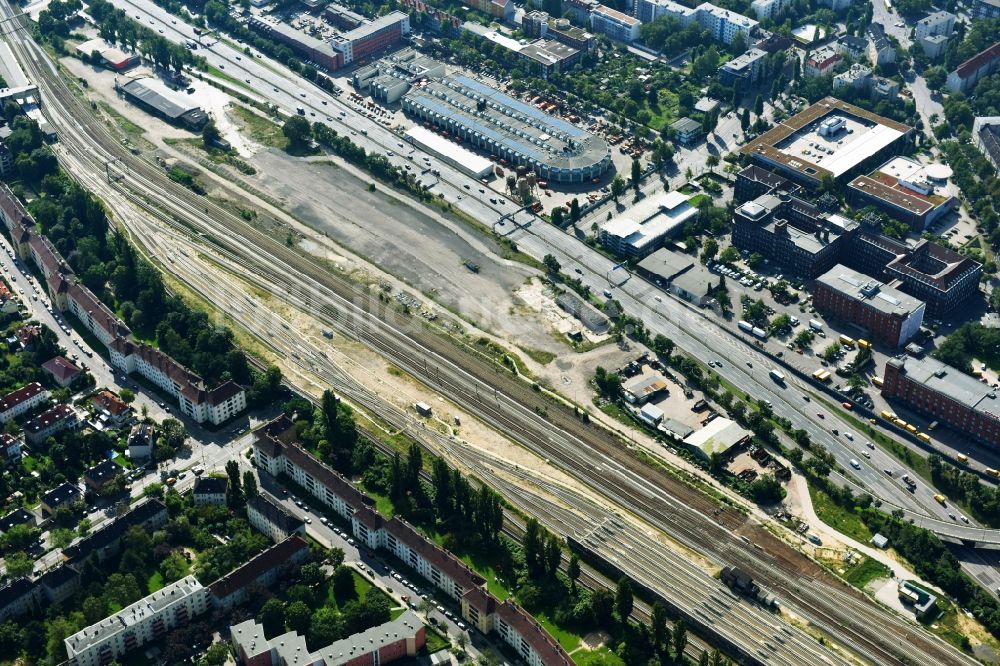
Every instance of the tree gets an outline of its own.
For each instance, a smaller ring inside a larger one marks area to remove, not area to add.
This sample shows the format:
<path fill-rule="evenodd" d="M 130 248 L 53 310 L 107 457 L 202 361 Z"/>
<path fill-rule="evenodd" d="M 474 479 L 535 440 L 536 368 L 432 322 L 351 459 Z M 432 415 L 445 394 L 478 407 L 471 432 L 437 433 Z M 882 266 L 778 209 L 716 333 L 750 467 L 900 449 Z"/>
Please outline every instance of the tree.
<path fill-rule="evenodd" d="M 296 631 L 302 634 L 306 633 L 311 622 L 312 614 L 308 605 L 302 601 L 294 601 L 288 605 L 285 611 L 286 624 L 289 630 Z"/>
<path fill-rule="evenodd" d="M 119 396 L 122 401 L 123 402 L 128 405 L 132 404 L 135 401 L 136 397 L 135 393 L 130 389 L 126 388 L 122 388 L 119 392 Z"/>
<path fill-rule="evenodd" d="M 550 275 L 557 276 L 561 269 L 561 265 L 557 258 L 550 254 L 546 254 L 543 258 L 543 263 Z"/>
<path fill-rule="evenodd" d="M 563 217 L 563 210 L 564 210 L 562 206 L 553 207 L 550 217 L 552 224 L 558 227 L 562 227 L 564 222 Z"/>
<path fill-rule="evenodd" d="M 928 88 L 932 91 L 938 91 L 943 90 L 948 74 L 945 68 L 939 65 L 935 65 L 924 70 L 922 75 Z"/>
<path fill-rule="evenodd" d="M 213 148 L 217 142 L 221 140 L 221 134 L 214 121 L 209 120 L 203 128 L 202 133 L 203 143 L 205 148 Z"/>
<path fill-rule="evenodd" d="M 758 94 L 755 99 L 753 110 L 754 114 L 758 118 L 763 115 L 764 107 L 764 102 L 762 94 Z"/>
<path fill-rule="evenodd" d="M 632 586 L 628 578 L 622 577 L 618 582 L 615 594 L 615 612 L 621 624 L 626 625 L 633 608 L 634 600 Z"/>
<path fill-rule="evenodd" d="M 357 594 L 355 587 L 355 583 L 351 569 L 344 565 L 340 565 L 334 571 L 332 582 L 332 587 L 335 598 L 341 603 L 356 598 Z"/>
<path fill-rule="evenodd" d="M 234 500 L 238 499 L 241 495 L 241 482 L 239 464 L 236 460 L 230 460 L 226 463 L 225 468 L 229 481 L 229 489 L 230 497 Z"/>
<path fill-rule="evenodd" d="M 824 349 L 821 354 L 821 357 L 829 362 L 833 362 L 836 358 L 837 355 L 840 350 L 841 346 L 838 342 L 833 342 Z"/>
<path fill-rule="evenodd" d="M 575 593 L 576 589 L 576 583 L 581 573 L 579 559 L 575 553 L 571 555 L 567 568 L 567 575 L 571 582 L 572 591 Z"/>
<path fill-rule="evenodd" d="M 666 625 L 667 621 L 667 617 L 666 608 L 659 602 L 655 602 L 652 608 L 651 615 L 651 624 L 653 645 L 655 650 L 660 651 L 665 647 L 669 636 L 669 633 Z"/>
<path fill-rule="evenodd" d="M 245 499 L 250 500 L 258 494 L 258 490 L 256 478 L 252 470 L 246 470 L 243 475 L 243 492 Z"/>
<path fill-rule="evenodd" d="M 625 187 L 625 183 L 620 175 L 616 175 L 613 179 L 610 186 L 610 192 L 613 199 L 617 205 L 619 202 L 619 197 L 624 193 Z"/>
<path fill-rule="evenodd" d="M 198 666 L 223 666 L 229 658 L 229 649 L 227 643 L 222 642 L 218 642 L 212 644 L 198 663 Z"/>
<path fill-rule="evenodd" d="M 577 198 L 572 198 L 570 205 L 570 223 L 575 224 L 580 220 L 580 206 Z"/>
<path fill-rule="evenodd" d="M 809 348 L 815 337 L 815 333 L 809 329 L 804 329 L 798 333 L 794 339 L 795 345 L 803 349 Z"/>
<path fill-rule="evenodd" d="M 58 527 L 51 530 L 49 540 L 54 547 L 61 550 L 66 548 L 71 543 L 75 537 L 75 535 L 73 531 L 67 528 Z"/>
<path fill-rule="evenodd" d="M 765 258 L 762 254 L 758 252 L 754 252 L 748 257 L 747 264 L 751 269 L 756 270 L 763 266 Z"/>
<path fill-rule="evenodd" d="M 702 263 L 706 264 L 713 260 L 717 255 L 719 248 L 718 242 L 713 238 L 709 238 L 704 242 L 701 258 Z"/>
<path fill-rule="evenodd" d="M 724 264 L 731 264 L 739 260 L 740 256 L 738 250 L 732 246 L 730 246 L 723 250 L 718 260 Z"/>
<path fill-rule="evenodd" d="M 285 628 L 285 607 L 283 602 L 276 598 L 271 598 L 266 601 L 262 607 L 259 614 L 265 636 L 269 638 L 283 633 Z"/>
<path fill-rule="evenodd" d="M 672 649 L 674 660 L 678 664 L 683 663 L 684 657 L 684 653 L 687 643 L 687 635 L 686 624 L 683 618 L 679 618 L 674 624 L 672 638 Z"/>
<path fill-rule="evenodd" d="M 766 474 L 759 477 L 752 482 L 748 490 L 750 496 L 755 502 L 769 504 L 777 502 L 784 498 L 785 494 L 785 490 L 780 482 L 771 474 Z"/>
<path fill-rule="evenodd" d="M 718 156 L 714 154 L 710 154 L 706 160 L 706 165 L 710 171 L 714 171 L 714 167 L 718 166 L 720 160 Z"/>
<path fill-rule="evenodd" d="M 21 550 L 5 557 L 6 572 L 9 578 L 14 579 L 26 576 L 33 571 L 34 564 L 34 560 Z"/>
<path fill-rule="evenodd" d="M 740 116 L 740 123 L 741 129 L 744 133 L 750 128 L 751 124 L 750 111 L 748 108 L 744 108 Z"/>
<path fill-rule="evenodd" d="M 282 128 L 282 132 L 289 142 L 289 148 L 294 149 L 302 149 L 307 145 L 312 138 L 312 128 L 309 122 L 304 118 L 300 116 L 293 116 L 286 121 Z"/>
<path fill-rule="evenodd" d="M 634 191 L 638 194 L 639 192 L 641 181 L 641 173 L 642 171 L 640 161 L 637 159 L 633 159 L 631 166 L 631 180 Z"/>

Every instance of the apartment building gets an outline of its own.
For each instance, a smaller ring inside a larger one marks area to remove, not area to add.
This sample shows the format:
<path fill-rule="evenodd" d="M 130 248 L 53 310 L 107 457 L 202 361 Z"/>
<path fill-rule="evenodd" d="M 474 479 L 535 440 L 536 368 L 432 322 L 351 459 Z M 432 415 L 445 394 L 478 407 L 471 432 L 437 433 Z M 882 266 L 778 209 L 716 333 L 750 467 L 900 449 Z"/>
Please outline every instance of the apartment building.
<path fill-rule="evenodd" d="M 946 37 L 950 37 L 954 29 L 957 18 L 954 14 L 946 11 L 936 11 L 925 17 L 917 22 L 914 27 L 914 36 L 918 40 L 934 35 L 942 35 Z"/>
<path fill-rule="evenodd" d="M 496 598 L 481 589 L 473 589 L 464 594 L 461 600 L 462 615 L 484 635 L 495 631 L 506 643 L 512 647 L 529 666 L 554 666 L 572 663 L 551 637 L 535 620 L 512 601 L 499 602 Z"/>
<path fill-rule="evenodd" d="M 735 58 L 725 63 L 718 70 L 720 81 L 723 85 L 732 85 L 738 80 L 742 81 L 744 91 L 751 85 L 758 81 L 764 69 L 768 53 L 756 48 L 752 48 Z"/>
<path fill-rule="evenodd" d="M 886 35 L 882 25 L 876 22 L 869 25 L 866 30 L 866 35 L 868 39 L 868 46 L 867 50 L 869 61 L 872 66 L 882 66 L 894 63 L 896 59 L 896 53 L 893 44 Z"/>
<path fill-rule="evenodd" d="M 637 0 L 636 15 L 641 22 L 646 23 L 654 21 L 662 16 L 669 16 L 676 19 L 685 27 L 690 24 L 697 21 L 698 10 L 686 6 L 672 0 Z"/>
<path fill-rule="evenodd" d="M 605 5 L 600 5 L 591 11 L 590 20 L 590 29 L 596 33 L 604 35 L 613 40 L 629 44 L 638 40 L 641 22 L 635 18 Z"/>
<path fill-rule="evenodd" d="M 697 20 L 702 29 L 709 31 L 715 39 L 727 45 L 731 44 L 737 34 L 743 33 L 745 37 L 750 38 L 758 32 L 759 22 L 727 9 L 721 8 L 707 2 L 697 6 Z"/>
<path fill-rule="evenodd" d="M 1000 446 L 1000 407 L 995 390 L 971 376 L 930 357 L 916 358 L 907 356 L 902 358 L 893 358 L 887 361 L 883 378 L 882 395 L 890 401 L 897 400 L 909 407 L 917 410 L 931 418 L 943 421 L 961 434 L 980 442 L 994 446 Z"/>
<path fill-rule="evenodd" d="M 831 45 L 827 45 L 811 53 L 804 63 L 803 74 L 806 78 L 810 78 L 832 74 L 833 70 L 843 61 L 843 57 L 838 50 Z"/>
<path fill-rule="evenodd" d="M 972 7 L 970 14 L 972 18 L 1000 18 L 1000 0 L 973 0 Z"/>
<path fill-rule="evenodd" d="M 34 409 L 49 400 L 51 394 L 37 382 L 32 382 L 5 395 L 0 401 L 0 423 L 5 423 Z"/>
<path fill-rule="evenodd" d="M 125 514 L 100 528 L 75 544 L 63 549 L 63 555 L 68 566 L 77 568 L 93 555 L 99 561 L 103 561 L 118 552 L 121 539 L 129 528 L 138 527 L 146 531 L 151 532 L 166 524 L 168 516 L 165 505 L 158 500 L 148 499 L 132 508 Z"/>
<path fill-rule="evenodd" d="M 44 441 L 49 437 L 65 430 L 78 427 L 82 422 L 77 413 L 70 405 L 60 404 L 25 423 L 23 429 L 27 443 L 36 444 Z"/>
<path fill-rule="evenodd" d="M 967 94 L 972 90 L 978 81 L 995 72 L 1000 65 L 1000 41 L 974 56 L 957 67 L 948 77 L 946 83 L 946 88 L 953 93 L 961 92 Z"/>
<path fill-rule="evenodd" d="M 147 596 L 113 615 L 66 638 L 65 643 L 69 666 L 102 666 L 152 641 L 164 636 L 173 629 L 185 624 L 191 619 L 210 609 L 208 589 L 203 587 L 194 576 L 189 575 Z"/>
<path fill-rule="evenodd" d="M 65 482 L 41 494 L 40 505 L 43 511 L 43 517 L 47 514 L 50 516 L 56 512 L 59 508 L 77 501 L 82 500 L 83 494 L 78 486 Z"/>
<path fill-rule="evenodd" d="M 291 568 L 304 562 L 309 556 L 310 550 L 307 542 L 300 536 L 294 535 L 262 552 L 243 565 L 209 585 L 212 605 L 223 610 L 229 609 L 245 601 L 254 589 L 272 585 L 282 575 Z"/>
<path fill-rule="evenodd" d="M 463 617 L 479 626 L 479 615 L 474 622 L 472 612 L 463 601 L 470 592 L 478 600 L 478 592 L 492 600 L 492 607 L 497 609 L 495 619 L 489 620 L 487 631 L 496 631 L 533 666 L 569 666 L 572 662 L 567 653 L 523 610 L 511 603 L 504 606 L 484 589 L 486 581 L 453 555 L 422 535 L 399 517 L 387 519 L 374 510 L 374 502 L 337 474 L 314 459 L 297 446 L 294 424 L 287 416 L 282 415 L 254 430 L 254 449 L 258 468 L 271 474 L 285 473 L 294 478 L 314 496 L 351 521 L 352 532 L 357 540 L 369 548 L 387 551 L 413 569 L 422 577 L 454 600 L 462 603 Z M 254 666 L 272 663 L 268 661 L 253 661 Z"/>
<path fill-rule="evenodd" d="M 270 500 L 266 495 L 258 494 L 252 498 L 246 504 L 248 519 L 251 526 L 256 529 L 276 543 L 283 541 L 294 534 L 305 535 L 305 523 L 301 518 L 294 516 L 279 505 Z"/>
<path fill-rule="evenodd" d="M 208 476 L 201 476 L 196 481 L 193 490 L 193 500 L 195 505 L 200 506 L 210 505 L 221 506 L 225 506 L 227 502 L 228 483 L 228 479 Z"/>
<path fill-rule="evenodd" d="M 792 4 L 789 0 L 754 0 L 751 4 L 751 8 L 758 20 L 773 19 Z"/>
<path fill-rule="evenodd" d="M 19 461 L 21 457 L 23 446 L 23 439 L 20 437 L 16 437 L 8 433 L 2 433 L 0 436 L 0 461 L 8 463 L 15 463 Z"/>
<path fill-rule="evenodd" d="M 867 336 L 893 347 L 905 346 L 919 331 L 926 308 L 923 302 L 888 285 L 838 264 L 816 279 L 813 293 L 815 305 L 819 311 L 859 326 L 871 333 Z"/>
<path fill-rule="evenodd" d="M 315 651 L 309 652 L 304 637 L 293 630 L 270 639 L 266 638 L 262 625 L 255 620 L 251 619 L 230 627 L 231 641 L 240 663 L 246 666 L 290 666 L 296 664 L 315 666 L 341 666 L 368 665 L 383 666 L 404 657 L 415 658 L 426 642 L 426 627 L 412 611 L 407 610 L 396 619 L 339 640 Z"/>

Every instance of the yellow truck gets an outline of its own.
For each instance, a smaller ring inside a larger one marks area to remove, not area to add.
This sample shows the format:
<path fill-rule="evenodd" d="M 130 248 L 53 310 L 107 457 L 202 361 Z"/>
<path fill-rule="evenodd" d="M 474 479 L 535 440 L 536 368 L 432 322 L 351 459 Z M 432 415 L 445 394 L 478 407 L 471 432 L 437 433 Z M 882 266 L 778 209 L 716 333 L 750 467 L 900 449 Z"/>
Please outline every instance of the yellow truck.
<path fill-rule="evenodd" d="M 935 501 L 936 501 L 943 506 L 946 506 L 946 497 L 940 494 L 935 494 L 934 497 Z"/>
<path fill-rule="evenodd" d="M 930 437 L 927 433 L 919 432 L 916 434 L 917 438 L 926 443 L 932 442 Z"/>
<path fill-rule="evenodd" d="M 853 347 L 855 344 L 855 340 L 843 334 L 842 333 L 839 337 L 840 344 L 846 347 Z"/>
<path fill-rule="evenodd" d="M 858 347 L 862 349 L 868 349 L 870 348 L 870 344 L 867 340 L 863 339 L 858 339 L 857 342 Z"/>

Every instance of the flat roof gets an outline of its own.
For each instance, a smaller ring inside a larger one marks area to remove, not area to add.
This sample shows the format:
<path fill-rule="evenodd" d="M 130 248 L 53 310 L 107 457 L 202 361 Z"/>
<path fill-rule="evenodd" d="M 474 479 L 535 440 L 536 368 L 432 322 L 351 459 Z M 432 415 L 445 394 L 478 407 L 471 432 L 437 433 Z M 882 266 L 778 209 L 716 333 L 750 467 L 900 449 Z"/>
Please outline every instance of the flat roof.
<path fill-rule="evenodd" d="M 842 294 L 886 314 L 907 317 L 923 308 L 925 304 L 916 298 L 845 266 L 838 264 L 815 280 L 817 284 L 822 284 Z"/>
<path fill-rule="evenodd" d="M 414 126 L 407 130 L 406 135 L 425 148 L 451 160 L 455 163 L 463 165 L 463 168 L 473 173 L 486 173 L 493 169 L 493 164 L 490 160 L 475 153 L 421 126 Z"/>
<path fill-rule="evenodd" d="M 692 267 L 696 260 L 694 257 L 673 252 L 665 248 L 660 248 L 639 262 L 638 267 L 644 271 L 668 281 Z"/>
<path fill-rule="evenodd" d="M 608 235 L 617 237 L 635 248 L 641 248 L 660 239 L 699 214 L 698 209 L 690 205 L 686 196 L 677 192 L 672 192 L 654 200 L 652 204 L 655 208 L 653 213 L 640 220 L 636 220 L 638 211 L 634 209 L 623 216 L 614 219 L 601 226 L 601 231 Z"/>
<path fill-rule="evenodd" d="M 31 85 L 28 79 L 15 58 L 8 44 L 4 41 L 0 41 L 0 74 L 6 83 L 7 88 L 19 88 Z"/>
<path fill-rule="evenodd" d="M 891 205 L 916 215 L 923 215 L 939 206 L 946 205 L 952 197 L 935 194 L 932 180 L 941 180 L 940 176 L 950 173 L 951 170 L 934 168 L 942 165 L 924 165 L 905 157 L 894 157 L 870 174 L 860 176 L 851 181 L 850 187 L 869 194 L 882 200 Z M 906 182 L 931 191 L 926 194 L 906 185 Z"/>
<path fill-rule="evenodd" d="M 910 133 L 913 128 L 877 115 L 833 97 L 827 97 L 781 123 L 744 146 L 742 153 L 782 168 L 819 180 L 827 174 L 839 177 L 873 155 Z M 828 118 L 842 118 L 846 126 L 831 137 L 819 136 L 819 127 Z"/>
<path fill-rule="evenodd" d="M 580 50 L 555 40 L 538 40 L 523 47 L 520 52 L 523 55 L 537 61 L 550 65 L 561 62 L 578 54 Z"/>
<path fill-rule="evenodd" d="M 739 56 L 725 63 L 721 68 L 731 71 L 739 71 L 750 66 L 755 62 L 767 56 L 767 52 L 756 48 L 752 48 Z"/>
<path fill-rule="evenodd" d="M 997 398 L 994 390 L 973 377 L 930 356 L 916 358 L 907 356 L 903 359 L 892 359 L 888 362 L 902 366 L 902 371 L 910 380 L 923 385 L 929 389 L 963 405 L 968 408 L 985 413 L 1000 419 L 1000 406 Z"/>

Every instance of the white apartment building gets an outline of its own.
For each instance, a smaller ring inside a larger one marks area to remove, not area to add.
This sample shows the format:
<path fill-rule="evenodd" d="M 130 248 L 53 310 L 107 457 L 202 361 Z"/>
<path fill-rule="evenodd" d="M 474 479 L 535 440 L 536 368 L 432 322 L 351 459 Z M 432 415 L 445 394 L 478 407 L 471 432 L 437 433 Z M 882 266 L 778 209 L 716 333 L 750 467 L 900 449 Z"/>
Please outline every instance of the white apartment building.
<path fill-rule="evenodd" d="M 751 4 L 751 8 L 758 20 L 773 19 L 791 4 L 790 0 L 754 0 Z"/>
<path fill-rule="evenodd" d="M 641 22 L 645 23 L 654 21 L 662 16 L 671 16 L 675 18 L 685 27 L 690 24 L 697 21 L 698 10 L 686 6 L 670 0 L 640 0 L 637 4 L 636 16 Z"/>
<path fill-rule="evenodd" d="M 532 617 L 512 602 L 499 602 L 491 595 L 478 588 L 465 593 L 461 601 L 462 616 L 485 635 L 494 631 L 509 645 L 514 649 L 529 666 L 549 666 L 563 664 L 568 666 L 569 662 L 564 658 L 551 637 Z"/>
<path fill-rule="evenodd" d="M 638 19 L 604 5 L 599 5 L 590 13 L 590 27 L 593 32 L 604 35 L 613 40 L 628 43 L 638 40 L 641 23 Z"/>
<path fill-rule="evenodd" d="M 697 18 L 701 27 L 711 33 L 715 39 L 727 45 L 731 44 L 736 35 L 742 31 L 748 38 L 756 33 L 760 22 L 737 13 L 706 2 L 698 6 Z"/>
<path fill-rule="evenodd" d="M 9 393 L 0 400 L 0 423 L 5 423 L 10 420 L 30 411 L 47 401 L 50 397 L 50 393 L 37 382 L 33 382 Z"/>
<path fill-rule="evenodd" d="M 69 666 L 101 666 L 162 636 L 174 628 L 207 611 L 210 606 L 208 589 L 203 587 L 194 576 L 189 575 L 138 601 L 109 617 L 76 633 L 65 639 Z"/>
<path fill-rule="evenodd" d="M 950 37 L 954 29 L 957 18 L 954 14 L 944 11 L 937 11 L 916 22 L 914 29 L 915 38 L 919 40 L 932 35 L 942 35 L 946 37 Z"/>

